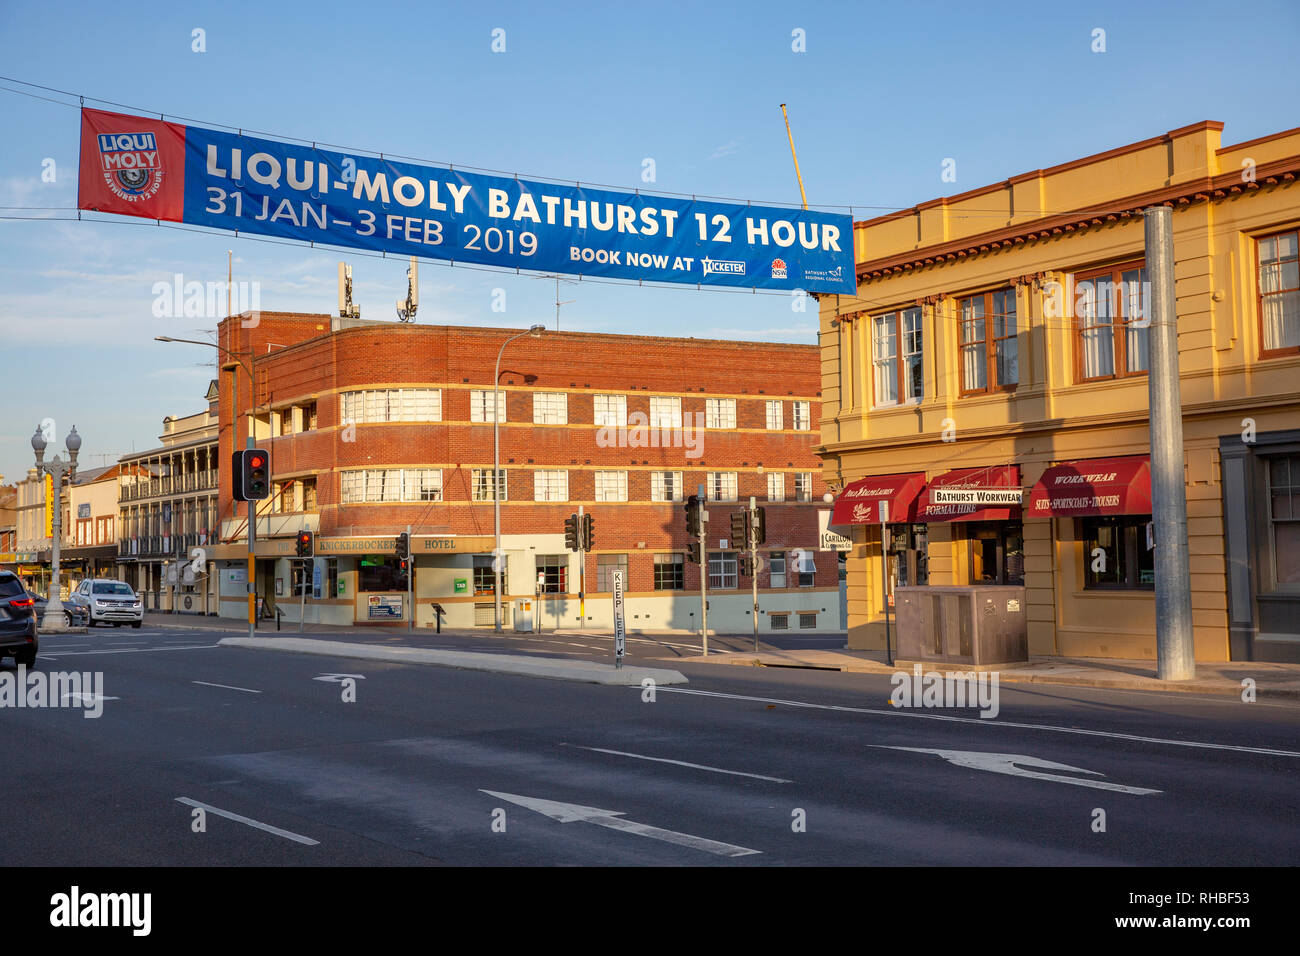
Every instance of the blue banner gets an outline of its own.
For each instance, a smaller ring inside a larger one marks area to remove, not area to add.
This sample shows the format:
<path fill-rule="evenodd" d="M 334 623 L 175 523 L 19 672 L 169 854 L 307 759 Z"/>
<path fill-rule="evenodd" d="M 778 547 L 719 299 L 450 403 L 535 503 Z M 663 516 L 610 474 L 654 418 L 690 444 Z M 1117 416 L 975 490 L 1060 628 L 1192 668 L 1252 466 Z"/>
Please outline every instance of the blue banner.
<path fill-rule="evenodd" d="M 851 218 L 847 215 L 620 192 L 478 174 L 383 158 L 359 156 L 189 126 L 184 128 L 183 222 L 295 240 L 512 269 L 659 282 L 816 292 L 856 293 Z M 141 146 L 141 163 L 153 155 Z"/>

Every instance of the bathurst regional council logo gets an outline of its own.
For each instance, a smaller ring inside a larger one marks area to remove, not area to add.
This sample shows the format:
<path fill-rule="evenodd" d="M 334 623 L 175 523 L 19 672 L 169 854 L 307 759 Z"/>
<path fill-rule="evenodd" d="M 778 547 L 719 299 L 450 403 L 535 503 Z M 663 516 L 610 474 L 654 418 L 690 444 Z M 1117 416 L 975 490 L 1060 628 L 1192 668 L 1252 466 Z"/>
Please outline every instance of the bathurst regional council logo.
<path fill-rule="evenodd" d="M 115 195 L 129 202 L 135 202 L 150 199 L 161 189 L 165 173 L 154 132 L 100 133 L 97 140 L 104 179 Z"/>

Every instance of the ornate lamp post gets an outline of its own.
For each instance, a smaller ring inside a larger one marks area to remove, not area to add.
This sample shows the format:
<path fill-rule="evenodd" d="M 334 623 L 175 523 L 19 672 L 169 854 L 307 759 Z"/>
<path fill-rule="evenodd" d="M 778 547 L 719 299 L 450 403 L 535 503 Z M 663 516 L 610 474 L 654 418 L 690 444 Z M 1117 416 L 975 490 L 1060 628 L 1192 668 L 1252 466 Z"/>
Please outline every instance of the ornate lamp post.
<path fill-rule="evenodd" d="M 62 487 L 64 475 L 68 475 L 70 481 L 75 479 L 78 455 L 82 441 L 74 426 L 66 437 L 65 443 L 70 460 L 65 462 L 56 455 L 47 464 L 44 460 L 47 444 L 38 425 L 31 441 L 35 456 L 38 477 L 48 473 L 52 478 L 53 494 L 52 547 L 52 574 L 44 619 L 41 628 L 47 632 L 58 632 L 68 630 L 65 621 L 65 612 L 61 599 L 61 582 L 60 551 L 62 528 Z"/>

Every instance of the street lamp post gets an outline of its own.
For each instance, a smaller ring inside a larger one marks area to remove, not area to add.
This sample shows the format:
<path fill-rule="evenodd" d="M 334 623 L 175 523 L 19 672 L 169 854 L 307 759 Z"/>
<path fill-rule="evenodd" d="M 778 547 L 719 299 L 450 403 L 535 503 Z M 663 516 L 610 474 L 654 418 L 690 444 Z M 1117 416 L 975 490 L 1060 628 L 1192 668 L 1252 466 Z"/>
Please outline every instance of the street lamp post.
<path fill-rule="evenodd" d="M 75 479 L 78 455 L 82 440 L 73 425 L 65 441 L 70 460 L 65 462 L 56 455 L 48 462 L 43 461 L 47 444 L 38 424 L 31 441 L 35 456 L 38 478 L 45 473 L 51 475 L 54 496 L 52 522 L 52 575 L 45 613 L 41 626 L 44 631 L 57 633 L 69 630 L 65 623 L 65 611 L 61 599 L 61 579 L 60 550 L 62 527 L 62 504 L 61 497 L 64 474 L 68 475 L 70 481 Z"/>
<path fill-rule="evenodd" d="M 256 519 L 256 502 L 247 501 L 247 573 L 248 613 L 248 631 L 250 639 L 255 636 L 256 618 L 255 565 Z M 183 339 L 166 336 L 156 336 L 155 341 L 210 346 L 229 356 L 243 368 L 250 380 L 249 425 L 245 448 L 252 449 L 255 445 L 256 388 L 253 367 L 245 362 L 233 351 L 214 342 Z M 238 379 L 233 375 L 235 383 L 232 404 L 232 420 L 237 413 Z M 250 362 L 255 363 L 255 353 L 250 349 Z M 237 450 L 237 442 L 232 431 L 232 446 Z"/>
<path fill-rule="evenodd" d="M 516 339 L 529 335 L 538 338 L 545 329 L 545 325 L 535 324 L 526 331 L 507 338 L 499 350 L 494 376 L 494 402 L 493 413 L 494 465 L 491 479 L 492 497 L 494 505 L 494 547 L 493 560 L 494 582 L 494 629 L 496 633 L 502 633 L 502 577 L 501 572 L 503 561 L 501 534 L 499 463 L 499 423 L 500 395 L 499 380 L 501 359 L 506 346 Z"/>

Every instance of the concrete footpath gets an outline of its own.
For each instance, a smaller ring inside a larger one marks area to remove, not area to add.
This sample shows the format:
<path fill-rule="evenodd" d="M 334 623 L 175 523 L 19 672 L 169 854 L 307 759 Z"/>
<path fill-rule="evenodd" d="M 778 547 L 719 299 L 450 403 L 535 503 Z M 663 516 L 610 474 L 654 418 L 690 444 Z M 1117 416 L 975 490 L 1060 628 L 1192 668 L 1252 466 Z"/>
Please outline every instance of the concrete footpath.
<path fill-rule="evenodd" d="M 317 640 L 293 637 L 239 637 L 220 640 L 220 646 L 307 654 L 391 663 L 429 665 L 616 686 L 639 686 L 648 679 L 659 685 L 687 683 L 685 676 L 674 670 L 629 665 L 619 668 L 607 663 L 550 658 L 528 655 L 509 655 L 350 643 L 334 640 Z"/>
<path fill-rule="evenodd" d="M 1001 664 L 980 669 L 999 672 L 1000 683 L 1036 683 L 1164 692 L 1177 692 L 1242 696 L 1248 679 L 1253 681 L 1257 699 L 1300 701 L 1300 665 L 1257 662 L 1197 663 L 1195 679 L 1184 681 L 1164 681 L 1157 679 L 1155 661 L 1034 657 L 1029 662 Z M 840 650 L 783 650 L 764 648 L 757 655 L 751 651 L 720 653 L 686 659 L 689 663 L 830 670 L 850 673 L 891 674 L 901 671 L 912 672 L 918 664 L 923 672 L 970 671 L 968 665 L 896 660 L 892 666 L 885 663 L 884 651 Z"/>

